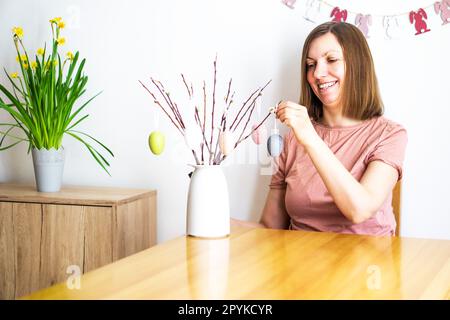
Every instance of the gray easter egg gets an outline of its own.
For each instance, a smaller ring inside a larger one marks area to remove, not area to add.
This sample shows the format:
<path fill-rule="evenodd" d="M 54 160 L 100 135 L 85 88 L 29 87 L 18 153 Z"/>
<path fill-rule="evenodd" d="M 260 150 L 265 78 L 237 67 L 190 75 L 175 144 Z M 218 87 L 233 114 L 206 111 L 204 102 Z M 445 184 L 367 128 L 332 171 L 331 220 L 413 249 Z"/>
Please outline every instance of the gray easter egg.
<path fill-rule="evenodd" d="M 270 156 L 275 157 L 279 156 L 281 154 L 283 147 L 283 138 L 278 134 L 274 134 L 270 136 L 267 141 L 267 149 Z"/>

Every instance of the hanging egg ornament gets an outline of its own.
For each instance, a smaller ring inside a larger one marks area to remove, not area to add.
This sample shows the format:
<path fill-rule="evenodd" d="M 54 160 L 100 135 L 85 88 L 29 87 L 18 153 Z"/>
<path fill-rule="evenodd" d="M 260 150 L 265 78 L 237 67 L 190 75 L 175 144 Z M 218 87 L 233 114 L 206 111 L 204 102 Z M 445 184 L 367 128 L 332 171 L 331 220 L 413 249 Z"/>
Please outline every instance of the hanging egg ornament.
<path fill-rule="evenodd" d="M 156 155 L 160 155 L 164 150 L 165 146 L 165 138 L 164 134 L 160 131 L 153 131 L 149 136 L 148 141 L 149 147 L 152 153 Z"/>
<path fill-rule="evenodd" d="M 234 139 L 233 135 L 230 131 L 226 130 L 228 131 L 221 131 L 219 137 L 219 148 L 223 155 L 227 156 L 233 151 L 235 142 Z"/>
<path fill-rule="evenodd" d="M 252 135 L 251 135 L 253 142 L 257 145 L 261 144 L 266 138 L 267 135 L 265 126 L 260 126 L 257 130 L 253 131 L 257 126 L 258 125 L 253 125 L 252 128 Z"/>
<path fill-rule="evenodd" d="M 283 140 L 282 136 L 277 132 L 279 131 L 272 131 L 272 135 L 268 138 L 267 143 L 267 149 L 270 156 L 274 157 L 278 157 L 281 153 L 283 149 Z"/>

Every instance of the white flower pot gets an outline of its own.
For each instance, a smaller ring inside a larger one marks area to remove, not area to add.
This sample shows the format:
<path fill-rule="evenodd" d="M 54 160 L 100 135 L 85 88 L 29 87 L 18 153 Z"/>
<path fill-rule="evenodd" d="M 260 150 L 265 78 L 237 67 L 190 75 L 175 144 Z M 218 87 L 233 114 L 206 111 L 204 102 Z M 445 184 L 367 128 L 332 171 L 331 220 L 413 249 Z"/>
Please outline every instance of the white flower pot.
<path fill-rule="evenodd" d="M 195 167 L 195 170 L 192 175 L 189 187 L 187 205 L 187 234 L 191 236 L 210 238 L 227 237 L 230 233 L 230 220 L 229 199 L 227 183 L 224 174 L 220 165 L 200 165 Z"/>
<path fill-rule="evenodd" d="M 32 155 L 34 168 L 35 178 L 38 192 L 56 192 L 60 191 L 62 180 L 65 156 L 64 148 L 62 147 L 57 150 L 53 148 L 49 150 L 45 149 L 32 149 Z"/>

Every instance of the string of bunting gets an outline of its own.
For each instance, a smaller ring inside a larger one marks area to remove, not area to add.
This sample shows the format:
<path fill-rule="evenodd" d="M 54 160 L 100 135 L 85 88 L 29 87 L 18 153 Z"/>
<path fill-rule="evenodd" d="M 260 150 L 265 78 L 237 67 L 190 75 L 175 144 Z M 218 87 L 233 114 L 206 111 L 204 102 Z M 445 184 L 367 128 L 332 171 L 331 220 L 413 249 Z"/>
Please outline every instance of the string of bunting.
<path fill-rule="evenodd" d="M 450 23 L 450 0 L 439 0 L 427 6 L 396 14 L 381 15 L 356 12 L 341 8 L 329 3 L 324 0 L 305 0 L 305 10 L 303 16 L 304 19 L 313 23 L 326 19 L 338 22 L 345 22 L 352 23 L 358 27 L 368 39 L 374 30 L 372 26 L 376 26 L 375 21 L 379 22 L 385 35 L 388 39 L 398 38 L 403 31 L 409 34 L 420 35 L 425 33 L 431 31 L 429 18 L 434 17 L 440 21 L 442 26 Z M 281 2 L 289 8 L 294 9 L 298 6 L 300 1 L 294 0 L 281 0 Z M 403 28 L 406 24 L 407 28 Z"/>

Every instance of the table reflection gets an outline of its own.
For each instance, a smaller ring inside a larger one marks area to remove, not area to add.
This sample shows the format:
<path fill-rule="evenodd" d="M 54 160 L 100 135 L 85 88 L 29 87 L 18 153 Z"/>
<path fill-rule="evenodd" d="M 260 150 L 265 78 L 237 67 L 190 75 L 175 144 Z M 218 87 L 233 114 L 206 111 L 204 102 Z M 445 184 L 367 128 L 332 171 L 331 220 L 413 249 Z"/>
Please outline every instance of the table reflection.
<path fill-rule="evenodd" d="M 210 239 L 205 239 L 192 237 L 188 237 L 186 243 L 186 250 L 188 281 L 191 297 L 193 299 L 224 299 L 227 290 L 229 266 L 230 246 L 230 238 Z"/>

